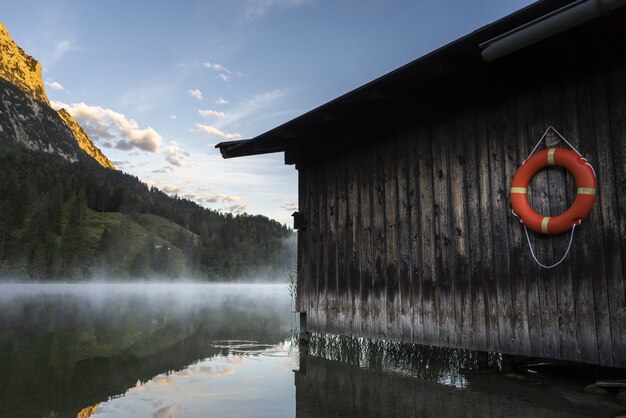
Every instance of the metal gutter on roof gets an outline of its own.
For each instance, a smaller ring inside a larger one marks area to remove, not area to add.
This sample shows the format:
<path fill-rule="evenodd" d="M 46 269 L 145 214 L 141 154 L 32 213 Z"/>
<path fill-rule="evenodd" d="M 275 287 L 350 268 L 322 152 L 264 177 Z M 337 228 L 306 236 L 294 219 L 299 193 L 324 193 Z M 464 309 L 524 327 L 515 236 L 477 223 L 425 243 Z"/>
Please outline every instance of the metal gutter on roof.
<path fill-rule="evenodd" d="M 481 54 L 484 59 L 489 62 L 533 44 L 598 17 L 609 14 L 613 11 L 626 6 L 626 0 L 579 0 L 572 3 L 487 41 L 479 45 L 483 50 Z"/>

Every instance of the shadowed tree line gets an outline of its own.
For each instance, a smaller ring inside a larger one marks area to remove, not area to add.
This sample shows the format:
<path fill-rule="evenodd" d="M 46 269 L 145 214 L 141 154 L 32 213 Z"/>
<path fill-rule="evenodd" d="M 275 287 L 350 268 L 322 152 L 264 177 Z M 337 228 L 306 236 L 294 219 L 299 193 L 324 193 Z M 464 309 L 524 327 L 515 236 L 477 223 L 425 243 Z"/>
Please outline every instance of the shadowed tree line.
<path fill-rule="evenodd" d="M 116 171 L 107 170 L 89 161 L 71 164 L 57 156 L 23 150 L 6 143 L 0 143 L 0 276 L 38 280 L 59 279 L 82 279 L 102 275 L 115 278 L 192 277 L 207 279 L 234 279 L 242 277 L 284 276 L 295 260 L 295 242 L 291 228 L 262 216 L 226 214 L 204 208 L 189 200 L 169 196 L 154 187 L 150 188 L 135 177 Z"/>

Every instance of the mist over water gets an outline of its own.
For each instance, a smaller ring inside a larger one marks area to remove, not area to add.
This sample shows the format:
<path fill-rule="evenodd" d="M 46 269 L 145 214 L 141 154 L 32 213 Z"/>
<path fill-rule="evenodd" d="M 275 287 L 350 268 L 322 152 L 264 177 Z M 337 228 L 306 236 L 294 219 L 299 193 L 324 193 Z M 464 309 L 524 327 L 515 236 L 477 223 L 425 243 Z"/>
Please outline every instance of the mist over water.
<path fill-rule="evenodd" d="M 298 347 L 293 335 L 293 306 L 287 282 L 280 284 L 244 283 L 90 283 L 0 283 L 0 418 L 33 417 L 171 418 L 210 417 L 332 417 L 353 418 L 365 416 L 499 416 L 532 417 L 613 416 L 626 408 L 582 393 L 579 386 L 541 379 L 520 378 L 483 370 L 478 353 L 377 340 L 312 334 L 308 347 Z M 494 356 L 489 362 L 498 365 L 501 357 Z"/>
<path fill-rule="evenodd" d="M 224 341 L 245 340 L 265 349 L 284 342 L 289 336 L 291 328 L 290 316 L 291 300 L 286 284 L 174 283 L 6 283 L 0 285 L 0 387 L 0 417 L 40 416 L 73 416 L 86 407 L 123 394 L 141 382 L 171 371 L 182 370 L 198 361 L 228 354 L 229 350 Z"/>

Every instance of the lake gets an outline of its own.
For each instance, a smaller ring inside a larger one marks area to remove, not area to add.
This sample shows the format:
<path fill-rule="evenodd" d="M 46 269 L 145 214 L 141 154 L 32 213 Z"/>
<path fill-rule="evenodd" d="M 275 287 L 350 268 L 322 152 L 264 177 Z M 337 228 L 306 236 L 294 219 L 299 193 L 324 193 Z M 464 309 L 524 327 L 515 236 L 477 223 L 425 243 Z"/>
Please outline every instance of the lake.
<path fill-rule="evenodd" d="M 318 417 L 525 416 L 530 417 L 615 416 L 626 410 L 609 398 L 581 393 L 581 383 L 501 372 L 502 357 L 494 354 L 484 358 L 476 353 L 362 339 L 314 335 L 306 348 L 297 346 L 292 303 L 286 284 L 227 284 L 83 283 L 79 284 L 0 284 L 0 417 L 139 417 L 162 418 L 202 417 Z"/>

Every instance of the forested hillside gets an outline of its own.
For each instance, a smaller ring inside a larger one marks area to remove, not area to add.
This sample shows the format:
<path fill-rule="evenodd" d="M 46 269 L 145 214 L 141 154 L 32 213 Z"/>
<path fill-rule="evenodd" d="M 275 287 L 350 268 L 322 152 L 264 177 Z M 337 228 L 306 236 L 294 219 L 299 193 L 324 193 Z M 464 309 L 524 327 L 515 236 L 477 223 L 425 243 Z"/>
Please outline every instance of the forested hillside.
<path fill-rule="evenodd" d="M 85 161 L 70 163 L 56 155 L 30 151 L 6 141 L 0 141 L 0 276 L 36 280 L 76 280 L 90 278 L 164 278 L 189 277 L 220 280 L 252 277 L 283 278 L 295 261 L 295 238 L 289 228 L 262 216 L 224 214 L 204 208 L 188 200 L 171 197 L 155 188 L 149 188 L 136 178 L 120 172 L 101 168 L 96 162 Z"/>

